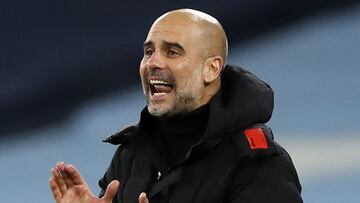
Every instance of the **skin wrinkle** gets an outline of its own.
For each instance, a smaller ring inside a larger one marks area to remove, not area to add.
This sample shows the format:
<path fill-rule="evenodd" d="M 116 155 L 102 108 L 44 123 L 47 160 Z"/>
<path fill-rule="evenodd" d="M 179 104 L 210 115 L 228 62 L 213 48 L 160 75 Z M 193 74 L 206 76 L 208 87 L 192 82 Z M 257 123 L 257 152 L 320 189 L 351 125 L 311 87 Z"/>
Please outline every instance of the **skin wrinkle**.
<path fill-rule="evenodd" d="M 144 43 L 144 56 L 141 62 L 139 71 L 141 76 L 143 88 L 149 113 L 158 117 L 169 117 L 178 114 L 189 112 L 207 103 L 220 87 L 220 74 L 226 60 L 227 54 L 227 41 L 225 33 L 219 22 L 214 18 L 202 12 L 190 9 L 181 9 L 166 13 L 157 19 L 153 24 Z M 173 90 L 162 99 L 157 99 L 151 95 L 149 79 L 163 80 L 171 83 Z"/>

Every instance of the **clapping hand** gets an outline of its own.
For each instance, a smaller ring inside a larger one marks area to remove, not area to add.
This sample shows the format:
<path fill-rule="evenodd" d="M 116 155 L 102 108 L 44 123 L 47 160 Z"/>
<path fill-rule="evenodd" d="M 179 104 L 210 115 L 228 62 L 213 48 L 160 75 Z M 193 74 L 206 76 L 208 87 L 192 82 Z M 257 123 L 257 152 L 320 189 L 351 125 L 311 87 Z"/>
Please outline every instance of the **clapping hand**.
<path fill-rule="evenodd" d="M 78 170 L 72 165 L 60 162 L 51 170 L 52 176 L 49 181 L 51 190 L 56 203 L 111 203 L 113 198 L 118 190 L 119 185 L 119 181 L 113 180 L 108 186 L 104 196 L 101 198 L 94 196 L 91 192 L 89 187 L 83 178 Z"/>
<path fill-rule="evenodd" d="M 111 181 L 107 188 L 105 193 L 103 197 L 99 198 L 92 194 L 89 187 L 83 178 L 80 173 L 74 166 L 70 164 L 66 164 L 63 162 L 58 162 L 55 167 L 51 169 L 52 176 L 49 180 L 50 186 L 54 199 L 56 203 L 111 203 L 120 185 L 119 181 L 115 180 Z M 144 192 L 139 195 L 139 203 L 149 203 L 146 195 Z"/>

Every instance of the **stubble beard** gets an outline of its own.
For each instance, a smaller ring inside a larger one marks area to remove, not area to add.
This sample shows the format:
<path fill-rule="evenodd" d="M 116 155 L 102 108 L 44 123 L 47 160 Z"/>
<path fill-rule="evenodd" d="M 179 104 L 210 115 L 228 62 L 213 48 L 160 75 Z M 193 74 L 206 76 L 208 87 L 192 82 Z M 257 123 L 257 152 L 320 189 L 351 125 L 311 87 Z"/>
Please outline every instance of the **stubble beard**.
<path fill-rule="evenodd" d="M 175 99 L 173 103 L 169 106 L 165 106 L 153 107 L 150 103 L 149 95 L 146 95 L 146 98 L 148 106 L 147 107 L 150 114 L 157 117 L 164 117 L 162 118 L 170 117 L 188 112 L 192 111 L 196 109 L 196 97 L 187 90 L 180 91 L 176 90 L 175 95 Z"/>
<path fill-rule="evenodd" d="M 154 116 L 159 117 L 165 118 L 183 114 L 195 110 L 198 106 L 198 101 L 201 95 L 200 90 L 200 72 L 196 72 L 191 79 L 187 80 L 183 88 L 178 88 L 175 84 L 175 99 L 173 103 L 168 106 L 160 106 L 156 108 L 151 105 L 148 91 L 145 95 L 147 103 L 147 107 L 150 114 Z"/>

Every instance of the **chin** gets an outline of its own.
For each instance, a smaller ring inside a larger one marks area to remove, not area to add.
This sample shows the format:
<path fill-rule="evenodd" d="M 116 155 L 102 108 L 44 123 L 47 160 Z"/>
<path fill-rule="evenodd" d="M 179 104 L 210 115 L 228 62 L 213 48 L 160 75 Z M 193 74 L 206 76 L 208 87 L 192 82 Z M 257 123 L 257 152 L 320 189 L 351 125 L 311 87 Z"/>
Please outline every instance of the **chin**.
<path fill-rule="evenodd" d="M 166 108 L 161 106 L 153 105 L 148 105 L 148 110 L 150 114 L 156 117 L 165 117 L 170 114 L 171 114 L 171 112 L 170 108 Z"/>

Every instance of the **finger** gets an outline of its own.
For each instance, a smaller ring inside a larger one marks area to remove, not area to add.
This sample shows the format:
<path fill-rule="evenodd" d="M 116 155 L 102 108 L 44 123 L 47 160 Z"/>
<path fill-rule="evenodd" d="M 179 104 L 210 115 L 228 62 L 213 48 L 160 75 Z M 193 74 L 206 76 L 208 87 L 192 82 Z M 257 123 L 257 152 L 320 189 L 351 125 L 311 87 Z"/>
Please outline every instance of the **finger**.
<path fill-rule="evenodd" d="M 139 203 L 149 203 L 147 196 L 145 192 L 142 192 L 139 196 Z"/>
<path fill-rule="evenodd" d="M 86 186 L 86 182 L 85 181 L 78 170 L 75 168 L 76 167 L 70 164 L 67 164 L 65 167 L 65 171 L 66 171 L 68 176 L 72 181 L 73 184 L 78 185 L 85 184 Z"/>
<path fill-rule="evenodd" d="M 64 179 L 60 173 L 56 168 L 52 168 L 51 170 L 52 176 L 58 187 L 60 192 L 63 196 L 67 190 L 67 187 L 65 182 Z"/>
<path fill-rule="evenodd" d="M 56 202 L 56 203 L 60 203 L 62 198 L 62 194 L 57 183 L 54 178 L 55 177 L 51 177 L 49 180 L 49 184 L 50 184 L 51 191 Z"/>
<path fill-rule="evenodd" d="M 66 170 L 66 166 L 69 165 L 63 162 L 57 162 L 56 167 L 56 168 L 59 172 L 63 178 L 64 183 L 65 183 L 67 188 L 70 188 L 74 186 L 73 180 L 72 180 L 70 176 Z"/>
<path fill-rule="evenodd" d="M 60 174 L 62 174 L 64 181 L 67 187 L 68 188 L 72 188 L 74 185 L 73 181 L 69 173 L 65 170 Z"/>
<path fill-rule="evenodd" d="M 57 162 L 55 167 L 61 172 L 63 172 L 65 167 L 65 163 L 61 161 L 59 162 Z"/>
<path fill-rule="evenodd" d="M 114 180 L 112 181 L 111 181 L 109 185 L 108 185 L 106 190 L 105 193 L 105 194 L 102 199 L 108 202 L 111 202 L 114 197 L 116 194 L 118 190 L 120 183 L 118 180 Z"/>

